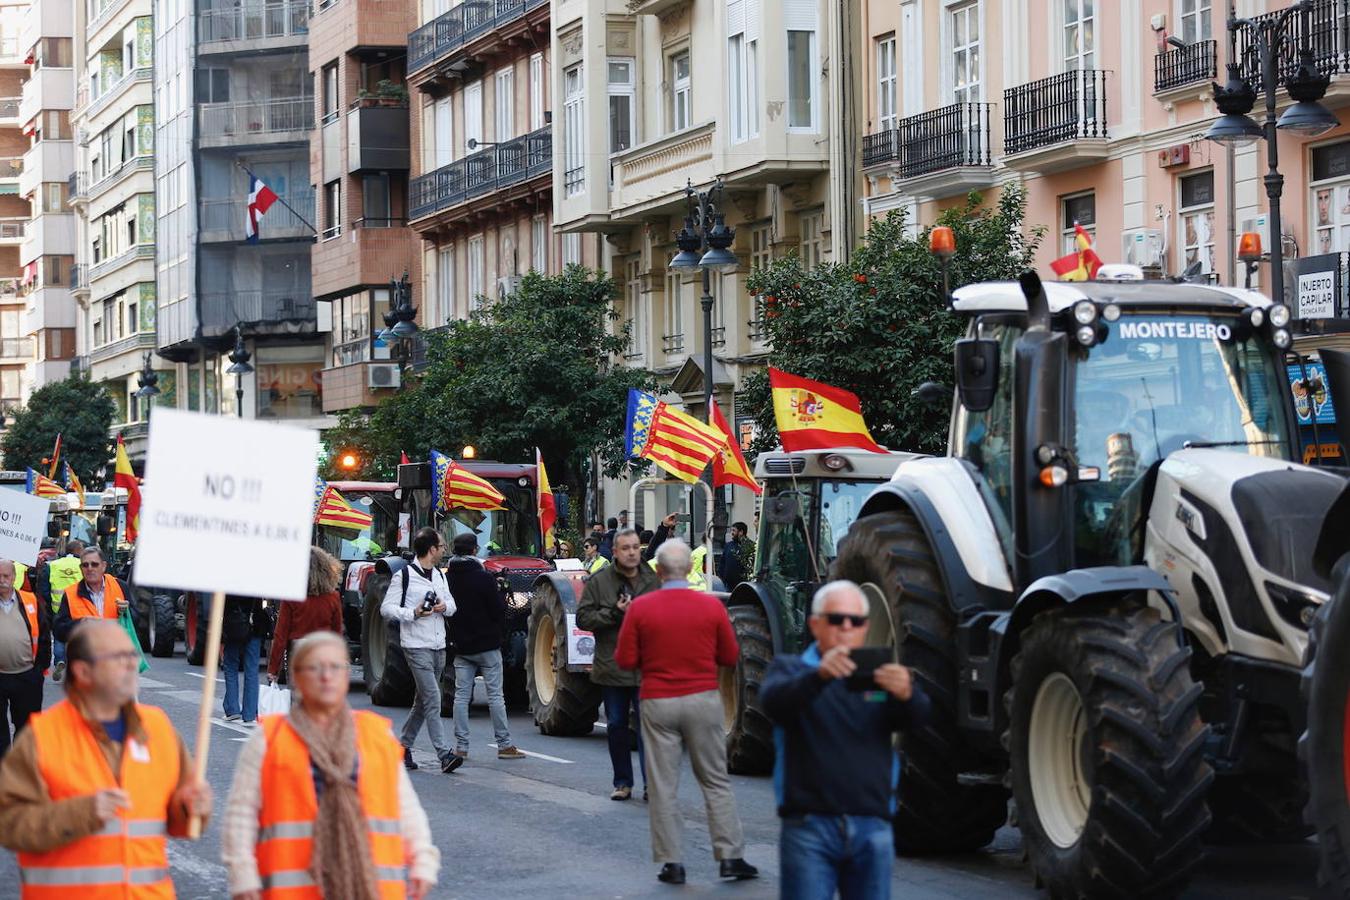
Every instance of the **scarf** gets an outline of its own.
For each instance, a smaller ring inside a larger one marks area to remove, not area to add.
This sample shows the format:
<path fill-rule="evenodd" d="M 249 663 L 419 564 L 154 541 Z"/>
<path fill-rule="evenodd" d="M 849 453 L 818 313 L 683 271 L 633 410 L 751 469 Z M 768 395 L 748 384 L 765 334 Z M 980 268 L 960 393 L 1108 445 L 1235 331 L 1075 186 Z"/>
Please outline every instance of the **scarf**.
<path fill-rule="evenodd" d="M 307 715 L 301 702 L 292 706 L 288 720 L 307 747 L 313 769 L 322 782 L 314 828 L 310 872 L 323 897 L 331 899 L 378 900 L 379 892 L 367 834 L 366 821 L 356 783 L 352 776 L 357 762 L 355 719 L 350 709 L 345 709 L 326 730 Z"/>

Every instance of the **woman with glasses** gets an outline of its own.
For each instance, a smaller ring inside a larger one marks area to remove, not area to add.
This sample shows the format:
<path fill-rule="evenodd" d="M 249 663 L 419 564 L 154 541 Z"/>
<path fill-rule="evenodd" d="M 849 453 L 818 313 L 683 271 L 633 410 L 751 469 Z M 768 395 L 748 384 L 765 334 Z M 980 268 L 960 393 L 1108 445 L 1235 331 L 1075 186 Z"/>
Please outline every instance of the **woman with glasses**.
<path fill-rule="evenodd" d="M 289 654 L 293 703 L 289 715 L 262 717 L 262 727 L 240 753 L 224 818 L 221 855 L 228 871 L 230 896 L 236 900 L 255 900 L 285 894 L 289 888 L 306 888 L 329 900 L 370 900 L 403 895 L 420 900 L 436 881 L 441 857 L 431 838 L 429 823 L 402 763 L 402 749 L 387 719 L 370 712 L 352 710 L 347 701 L 349 677 L 346 641 L 333 632 L 314 632 L 297 641 Z"/>

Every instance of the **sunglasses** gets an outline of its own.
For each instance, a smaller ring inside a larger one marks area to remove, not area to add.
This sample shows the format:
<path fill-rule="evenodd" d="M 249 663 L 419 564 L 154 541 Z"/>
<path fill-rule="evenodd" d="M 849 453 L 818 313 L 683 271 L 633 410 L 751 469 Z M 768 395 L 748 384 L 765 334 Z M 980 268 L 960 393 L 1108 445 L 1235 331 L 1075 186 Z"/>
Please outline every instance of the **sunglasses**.
<path fill-rule="evenodd" d="M 80 568 L 99 568 L 104 564 L 101 562 L 84 562 L 80 564 Z"/>
<path fill-rule="evenodd" d="M 842 627 L 846 621 L 854 627 L 860 628 L 866 626 L 868 619 L 868 615 L 860 615 L 836 613 L 828 613 L 821 616 L 826 620 L 828 624 L 835 627 Z"/>

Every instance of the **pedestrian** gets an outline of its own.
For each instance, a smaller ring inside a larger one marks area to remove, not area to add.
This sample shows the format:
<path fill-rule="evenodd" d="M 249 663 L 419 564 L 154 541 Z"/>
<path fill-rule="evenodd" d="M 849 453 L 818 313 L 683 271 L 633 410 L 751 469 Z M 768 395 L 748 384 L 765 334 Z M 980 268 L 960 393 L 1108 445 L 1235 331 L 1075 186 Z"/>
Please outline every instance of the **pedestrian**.
<path fill-rule="evenodd" d="M 613 557 L 613 541 L 618 529 L 618 521 L 617 517 L 610 517 L 607 521 L 606 526 L 607 530 L 602 534 L 599 550 L 600 554 L 607 560 L 612 561 Z"/>
<path fill-rule="evenodd" d="M 212 794 L 207 783 L 197 781 L 185 745 L 162 709 L 137 703 L 139 654 L 126 631 L 115 622 L 88 617 L 70 631 L 67 641 L 66 699 L 32 717 L 0 765 L 0 845 L 17 852 L 23 900 L 55 900 L 67 897 L 173 898 L 174 894 L 164 836 L 186 837 L 191 817 L 209 815 Z"/>
<path fill-rule="evenodd" d="M 588 573 L 593 575 L 609 565 L 611 561 L 600 554 L 601 540 L 593 535 L 586 538 L 583 542 L 583 565 Z"/>
<path fill-rule="evenodd" d="M 120 580 L 106 572 L 107 564 L 103 552 L 97 546 L 89 546 L 81 550 L 79 565 L 82 576 L 81 580 L 66 587 L 52 627 L 54 638 L 63 642 L 68 641 L 68 636 L 76 621 L 85 618 L 99 618 L 116 620 L 121 611 L 128 608 L 128 591 Z M 54 671 L 54 680 L 61 680 Z"/>
<path fill-rule="evenodd" d="M 613 773 L 612 801 L 630 800 L 634 786 L 631 732 L 641 723 L 637 672 L 621 670 L 614 659 L 620 629 L 633 598 L 658 590 L 661 583 L 656 573 L 640 562 L 640 537 L 629 528 L 616 534 L 614 564 L 604 568 L 587 580 L 576 612 L 578 628 L 593 632 L 595 644 L 590 680 L 600 686 L 606 714 L 606 732 Z M 639 731 L 636 741 L 644 784 L 643 795 L 646 800 L 645 754 Z"/>
<path fill-rule="evenodd" d="M 576 558 L 574 546 L 571 541 L 561 539 L 558 543 L 558 554 L 557 558 L 562 559 L 572 559 Z"/>
<path fill-rule="evenodd" d="M 268 660 L 268 683 L 277 683 L 282 672 L 283 659 L 295 641 L 310 633 L 318 631 L 328 631 L 344 635 L 343 610 L 338 590 L 341 580 L 341 565 L 332 555 L 318 547 L 311 547 L 309 572 L 306 598 L 302 603 L 286 602 L 280 603 Z"/>
<path fill-rule="evenodd" d="M 222 635 L 221 658 L 225 681 L 223 708 L 226 722 L 242 721 L 246 725 L 254 725 L 257 719 L 259 692 L 259 662 L 262 638 L 267 632 L 266 614 L 259 599 L 231 595 L 226 598 L 222 618 Z M 242 698 L 240 691 L 240 677 L 241 673 L 243 685 Z"/>
<path fill-rule="evenodd" d="M 416 558 L 392 578 L 381 606 L 381 614 L 385 619 L 398 622 L 400 627 L 400 644 L 414 682 L 415 696 L 413 707 L 402 729 L 403 760 L 406 768 L 414 771 L 417 767 L 412 756 L 412 747 L 424 723 L 444 773 L 454 772 L 464 761 L 454 754 L 446 741 L 441 716 L 441 683 L 446 660 L 446 620 L 454 614 L 456 606 L 444 577 L 437 567 L 444 553 L 444 541 L 434 528 L 422 527 L 413 538 L 413 551 Z"/>
<path fill-rule="evenodd" d="M 656 556 L 662 588 L 633 601 L 621 625 L 615 657 L 620 668 L 641 672 L 642 734 L 646 753 L 653 859 L 663 865 L 657 879 L 669 884 L 683 884 L 686 878 L 682 854 L 683 819 L 677 796 L 682 756 L 686 750 L 704 797 L 715 858 L 719 860 L 719 877 L 741 880 L 758 877 L 758 870 L 743 859 L 744 837 L 727 771 L 723 707 L 718 685 L 718 666 L 733 667 L 738 659 L 738 645 L 724 605 L 714 596 L 688 588 L 692 552 L 682 540 L 668 540 L 658 548 Z"/>
<path fill-rule="evenodd" d="M 617 528 L 620 530 L 629 528 L 629 511 L 624 509 L 619 512 L 617 519 Z"/>
<path fill-rule="evenodd" d="M 288 715 L 268 715 L 240 752 L 225 810 L 222 839 L 222 860 L 226 866 L 229 896 L 236 900 L 294 897 L 364 900 L 406 896 L 420 900 L 437 881 L 441 857 L 432 840 L 428 819 L 406 772 L 400 768 L 400 749 L 388 719 L 368 711 L 354 711 L 348 703 L 349 669 L 346 641 L 336 633 L 319 631 L 295 641 L 290 666 L 294 700 Z"/>
<path fill-rule="evenodd" d="M 80 580 L 81 574 L 80 559 L 84 549 L 84 543 L 78 540 L 67 541 L 65 555 L 54 558 L 47 565 L 43 584 L 35 585 L 39 598 L 49 598 L 52 619 L 54 620 L 60 608 L 66 589 Z M 54 682 L 62 681 L 66 666 L 64 644 L 64 639 L 53 633 L 53 662 L 52 677 Z"/>
<path fill-rule="evenodd" d="M 879 690 L 864 691 L 847 682 L 858 669 L 849 652 L 862 646 L 867 634 L 868 600 L 855 583 L 836 580 L 816 590 L 807 622 L 814 640 L 800 656 L 778 654 L 770 665 L 759 692 L 760 706 L 776 725 L 777 754 L 774 777 L 781 828 L 780 853 L 782 897 L 794 900 L 825 900 L 838 894 L 845 900 L 870 900 L 889 897 L 893 851 L 894 781 L 900 765 L 892 740 L 895 731 L 923 726 L 928 717 L 929 700 L 906 667 L 891 662 L 875 668 L 870 685 Z"/>
<path fill-rule="evenodd" d="M 748 529 L 746 523 L 737 521 L 731 526 L 730 537 L 724 546 L 721 563 L 719 567 L 718 574 L 723 582 L 725 590 L 731 591 L 745 579 L 745 569 L 743 564 L 742 547 L 742 542 L 747 539 Z"/>
<path fill-rule="evenodd" d="M 32 715 L 41 710 L 43 701 L 44 673 L 50 664 L 51 644 L 49 607 L 30 592 L 19 590 L 15 585 L 15 567 L 11 560 L 0 560 L 0 759 L 11 746 L 10 722 L 16 737 Z"/>
<path fill-rule="evenodd" d="M 638 531 L 640 538 L 640 548 L 645 560 L 647 557 L 647 552 L 654 537 L 654 532 L 649 529 L 639 529 Z"/>
<path fill-rule="evenodd" d="M 515 746 L 510 735 L 503 686 L 503 664 L 501 647 L 505 626 L 506 604 L 496 580 L 476 556 L 478 545 L 476 535 L 467 531 L 454 537 L 452 547 L 453 555 L 447 562 L 446 577 L 450 592 L 455 601 L 455 613 L 448 621 L 450 638 L 454 648 L 455 697 L 453 707 L 453 717 L 457 756 L 466 761 L 469 751 L 469 708 L 475 679 L 480 673 L 484 681 L 499 759 L 523 759 L 526 755 Z"/>

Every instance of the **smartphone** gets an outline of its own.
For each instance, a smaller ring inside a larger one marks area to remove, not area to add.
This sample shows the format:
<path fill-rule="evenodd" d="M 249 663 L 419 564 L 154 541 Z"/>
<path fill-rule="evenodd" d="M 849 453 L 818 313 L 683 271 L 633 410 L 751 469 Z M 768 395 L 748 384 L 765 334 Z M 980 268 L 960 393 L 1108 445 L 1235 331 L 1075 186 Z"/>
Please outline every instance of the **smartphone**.
<path fill-rule="evenodd" d="M 676 514 L 675 519 L 676 523 L 687 523 L 691 522 L 692 518 L 690 514 Z"/>
<path fill-rule="evenodd" d="M 862 647 L 851 650 L 849 657 L 857 666 L 855 672 L 846 679 L 847 690 L 859 692 L 879 689 L 874 680 L 874 674 L 877 668 L 893 661 L 892 650 L 887 647 Z"/>

